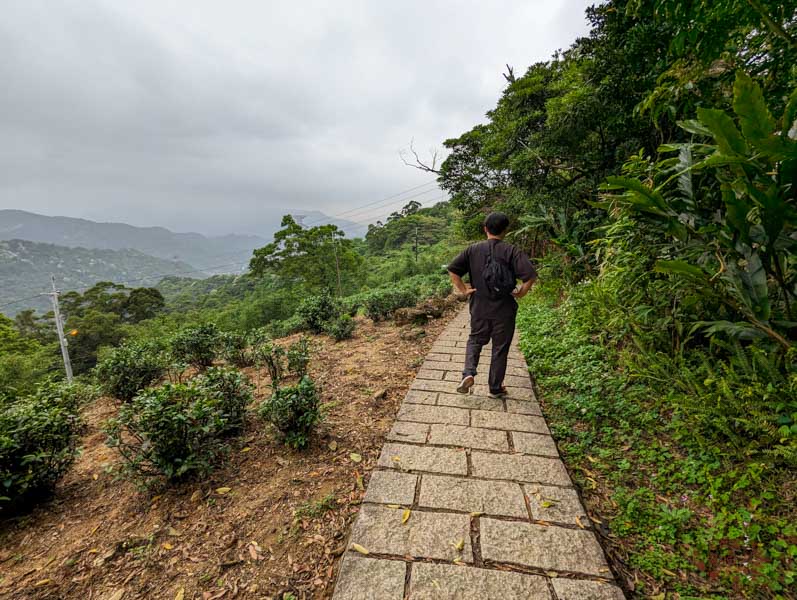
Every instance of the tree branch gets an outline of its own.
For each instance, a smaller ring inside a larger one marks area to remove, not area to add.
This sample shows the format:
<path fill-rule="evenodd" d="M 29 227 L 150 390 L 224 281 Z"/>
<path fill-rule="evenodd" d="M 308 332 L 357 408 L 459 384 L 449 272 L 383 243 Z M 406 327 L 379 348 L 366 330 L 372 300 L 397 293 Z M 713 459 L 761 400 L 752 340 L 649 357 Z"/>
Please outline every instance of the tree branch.
<path fill-rule="evenodd" d="M 423 162 L 414 148 L 414 139 L 410 141 L 409 148 L 413 156 L 412 163 L 405 158 L 404 150 L 401 150 L 399 154 L 402 161 L 407 166 L 438 175 L 440 175 L 440 170 L 436 168 L 437 164 L 437 156 L 438 158 L 437 150 L 432 151 L 431 161 L 430 165 Z"/>

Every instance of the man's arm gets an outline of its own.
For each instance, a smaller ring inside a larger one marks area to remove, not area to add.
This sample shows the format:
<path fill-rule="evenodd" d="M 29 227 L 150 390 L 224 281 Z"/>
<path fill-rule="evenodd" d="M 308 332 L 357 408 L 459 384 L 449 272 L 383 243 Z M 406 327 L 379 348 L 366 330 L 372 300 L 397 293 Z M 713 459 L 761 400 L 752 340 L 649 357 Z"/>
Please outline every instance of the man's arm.
<path fill-rule="evenodd" d="M 459 294 L 467 297 L 476 292 L 476 289 L 471 287 L 467 287 L 461 276 L 451 271 L 449 271 L 450 278 L 454 287 Z"/>
<path fill-rule="evenodd" d="M 536 278 L 532 278 L 522 283 L 521 287 L 511 293 L 517 299 L 523 298 L 528 292 L 536 281 Z"/>

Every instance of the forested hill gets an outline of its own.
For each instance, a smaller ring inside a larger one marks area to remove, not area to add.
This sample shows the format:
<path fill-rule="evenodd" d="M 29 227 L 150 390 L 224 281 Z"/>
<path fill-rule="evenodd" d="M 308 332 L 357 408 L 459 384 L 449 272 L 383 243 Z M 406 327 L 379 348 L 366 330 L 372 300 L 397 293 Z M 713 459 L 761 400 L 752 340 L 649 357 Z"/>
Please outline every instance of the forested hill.
<path fill-rule="evenodd" d="M 265 237 L 241 235 L 229 235 L 217 237 L 209 237 L 196 233 L 177 233 L 162 227 L 137 227 L 122 223 L 103 223 L 68 217 L 41 215 L 18 210 L 0 210 L 0 240 L 19 239 L 70 247 L 114 250 L 135 249 L 155 257 L 171 261 L 182 261 L 202 268 L 247 260 L 253 249 L 265 243 Z M 276 221 L 265 234 L 270 234 L 276 227 Z"/>
<path fill-rule="evenodd" d="M 65 290 L 89 287 L 100 281 L 135 282 L 138 286 L 155 285 L 164 275 L 197 271 L 188 263 L 161 259 L 131 249 L 119 250 L 73 248 L 21 240 L 0 241 L 0 304 L 48 291 L 51 285 L 51 274 L 56 275 L 57 286 Z M 10 316 L 26 308 L 36 308 L 45 313 L 50 307 L 49 298 L 41 297 L 10 305 L 1 310 Z"/>

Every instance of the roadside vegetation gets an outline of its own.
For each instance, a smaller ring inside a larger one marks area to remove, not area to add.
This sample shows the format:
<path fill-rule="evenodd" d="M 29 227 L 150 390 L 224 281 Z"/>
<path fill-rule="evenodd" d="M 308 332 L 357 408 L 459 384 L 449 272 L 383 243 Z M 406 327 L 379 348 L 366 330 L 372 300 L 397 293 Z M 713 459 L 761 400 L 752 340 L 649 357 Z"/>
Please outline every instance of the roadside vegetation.
<path fill-rule="evenodd" d="M 0 316 L 0 510 L 7 514 L 52 489 L 74 463 L 81 433 L 81 410 L 114 397 L 104 436 L 118 455 L 119 473 L 145 485 L 178 486 L 222 469 L 254 422 L 266 426 L 285 453 L 321 451 L 317 432 L 337 400 L 323 401 L 325 389 L 313 376 L 312 338 L 342 359 L 366 323 L 371 337 L 387 321 L 410 324 L 401 335 L 408 348 L 420 347 L 424 332 L 412 326 L 442 312 L 432 305 L 451 291 L 443 267 L 463 245 L 480 237 L 482 219 L 491 210 L 504 210 L 512 220 L 511 240 L 537 258 L 542 283 L 520 308 L 521 343 L 542 395 L 545 413 L 628 595 L 662 599 L 796 598 L 797 576 L 797 33 L 797 3 L 738 0 L 709 3 L 611 1 L 589 8 L 590 34 L 521 74 L 507 67 L 505 90 L 483 123 L 444 143 L 449 153 L 440 166 L 419 156 L 415 167 L 434 174 L 450 199 L 425 209 L 413 201 L 354 240 L 332 225 L 303 227 L 287 215 L 273 242 L 255 251 L 248 273 L 200 280 L 168 277 L 155 288 L 128 288 L 108 282 L 62 297 L 79 388 L 60 388 L 59 355 L 48 316 L 23 311 L 13 320 Z M 327 491 L 297 512 L 296 520 L 335 513 Z M 352 494 L 363 488 L 362 473 L 357 473 Z M 369 387 L 370 409 L 381 394 Z"/>

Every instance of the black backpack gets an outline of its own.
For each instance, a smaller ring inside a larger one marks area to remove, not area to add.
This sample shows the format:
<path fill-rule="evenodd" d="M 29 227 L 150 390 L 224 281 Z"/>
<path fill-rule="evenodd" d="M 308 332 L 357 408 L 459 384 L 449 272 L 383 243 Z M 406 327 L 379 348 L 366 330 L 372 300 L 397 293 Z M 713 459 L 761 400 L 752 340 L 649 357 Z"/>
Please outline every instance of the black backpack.
<path fill-rule="evenodd" d="M 486 284 L 488 296 L 492 299 L 499 299 L 509 297 L 514 290 L 516 285 L 516 280 L 515 275 L 511 268 L 493 256 L 493 248 L 494 244 L 488 241 L 489 253 L 482 272 L 482 278 Z"/>

